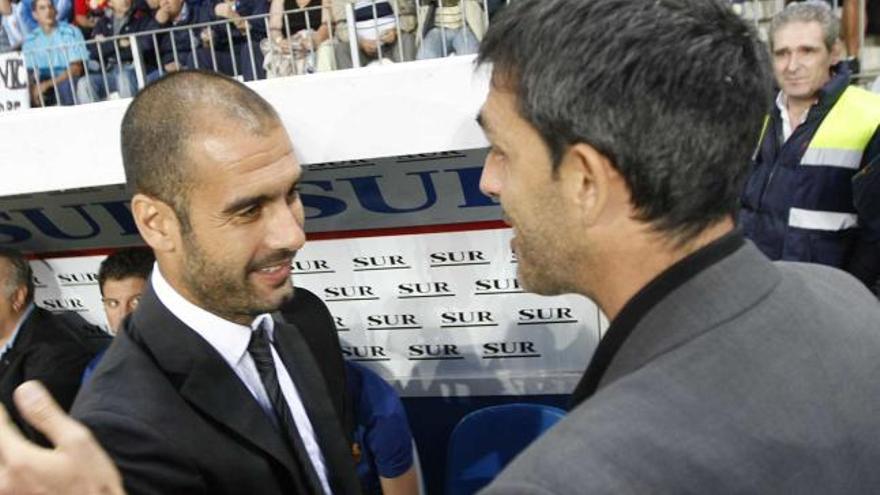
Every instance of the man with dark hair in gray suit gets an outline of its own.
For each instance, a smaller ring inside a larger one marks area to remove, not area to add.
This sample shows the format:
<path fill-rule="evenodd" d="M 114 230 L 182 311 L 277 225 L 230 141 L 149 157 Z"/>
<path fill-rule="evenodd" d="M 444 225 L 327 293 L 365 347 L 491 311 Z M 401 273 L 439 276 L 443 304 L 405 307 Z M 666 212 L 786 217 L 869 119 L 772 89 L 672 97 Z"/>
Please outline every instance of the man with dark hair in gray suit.
<path fill-rule="evenodd" d="M 880 307 L 864 286 L 844 272 L 817 265 L 771 262 L 734 229 L 733 214 L 771 97 L 768 53 L 748 25 L 719 0 L 544 0 L 514 2 L 497 16 L 481 47 L 479 62 L 494 64 L 490 93 L 478 117 L 492 145 L 481 179 L 482 191 L 499 199 L 514 233 L 520 282 L 529 290 L 546 295 L 576 292 L 595 300 L 611 322 L 573 396 L 573 408 L 566 418 L 515 460 L 485 492 L 490 494 L 637 493 L 867 493 L 880 487 L 880 380 Z"/>

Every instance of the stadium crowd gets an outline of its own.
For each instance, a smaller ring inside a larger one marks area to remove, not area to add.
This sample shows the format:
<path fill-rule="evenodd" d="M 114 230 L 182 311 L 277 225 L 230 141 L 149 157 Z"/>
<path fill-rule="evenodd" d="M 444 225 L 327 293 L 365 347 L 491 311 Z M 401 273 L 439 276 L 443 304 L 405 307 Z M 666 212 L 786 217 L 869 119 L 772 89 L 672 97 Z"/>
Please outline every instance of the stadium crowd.
<path fill-rule="evenodd" d="M 0 52 L 22 50 L 30 78 L 33 106 L 68 105 L 98 101 L 110 97 L 131 97 L 139 87 L 135 66 L 140 60 L 143 86 L 169 72 L 187 68 L 208 69 L 248 81 L 378 63 L 434 58 L 451 54 L 475 54 L 489 18 L 504 2 L 498 0 L 77 0 L 71 5 L 70 0 L 0 0 Z M 355 21 L 350 30 L 348 20 Z"/>

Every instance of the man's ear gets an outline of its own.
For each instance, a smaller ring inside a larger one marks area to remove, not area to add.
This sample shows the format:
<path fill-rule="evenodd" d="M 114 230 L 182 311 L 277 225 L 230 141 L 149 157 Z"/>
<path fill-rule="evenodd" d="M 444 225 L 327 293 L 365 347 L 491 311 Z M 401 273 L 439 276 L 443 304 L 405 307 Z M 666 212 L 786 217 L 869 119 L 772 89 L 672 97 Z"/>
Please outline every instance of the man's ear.
<path fill-rule="evenodd" d="M 579 211 L 585 226 L 593 225 L 598 222 L 604 211 L 608 208 L 614 179 L 619 176 L 608 158 L 590 145 L 585 143 L 578 143 L 569 147 L 562 159 L 558 171 L 564 183 L 565 193 Z"/>
<path fill-rule="evenodd" d="M 843 42 L 839 39 L 833 43 L 831 51 L 831 65 L 833 66 L 840 62 L 844 58 L 844 54 L 845 50 Z"/>
<path fill-rule="evenodd" d="M 163 201 L 143 194 L 134 194 L 131 203 L 132 214 L 138 229 L 145 242 L 156 252 L 172 252 L 176 250 L 181 238 L 181 227 L 180 222 L 173 208 Z"/>
<path fill-rule="evenodd" d="M 13 309 L 17 312 L 22 310 L 25 307 L 28 296 L 28 290 L 27 285 L 22 285 L 15 290 L 12 295 L 11 301 Z"/>

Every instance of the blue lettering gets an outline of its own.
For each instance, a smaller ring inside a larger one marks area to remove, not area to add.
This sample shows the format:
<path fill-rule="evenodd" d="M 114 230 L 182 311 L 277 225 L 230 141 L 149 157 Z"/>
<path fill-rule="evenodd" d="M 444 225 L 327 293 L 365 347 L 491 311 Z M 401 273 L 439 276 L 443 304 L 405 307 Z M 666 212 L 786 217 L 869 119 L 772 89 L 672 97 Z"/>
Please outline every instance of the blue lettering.
<path fill-rule="evenodd" d="M 4 224 L 0 223 L 0 244 L 11 244 L 23 242 L 31 238 L 32 234 L 27 230 L 18 226 L 10 224 Z M 11 221 L 10 215 L 0 212 L 0 219 Z"/>
<path fill-rule="evenodd" d="M 127 236 L 139 234 L 136 224 L 131 213 L 128 200 L 116 201 L 93 203 L 99 205 L 105 209 L 122 229 L 121 235 Z"/>
<path fill-rule="evenodd" d="M 460 208 L 495 206 L 499 204 L 490 197 L 485 195 L 480 191 L 479 184 L 483 166 L 477 167 L 472 167 L 456 169 L 447 169 L 446 172 L 455 172 L 458 176 L 464 198 L 464 203 L 458 206 Z"/>
<path fill-rule="evenodd" d="M 317 210 L 317 214 L 306 211 L 306 219 L 312 220 L 336 215 L 343 212 L 347 207 L 345 202 L 336 198 L 328 196 L 312 194 L 301 194 L 301 198 L 304 208 Z M 308 184 L 316 186 L 325 191 L 331 191 L 333 188 L 331 181 L 301 181 L 302 185 Z"/>
<path fill-rule="evenodd" d="M 86 239 L 96 237 L 100 232 L 100 228 L 96 221 L 86 212 L 83 205 L 67 205 L 62 208 L 68 208 L 77 212 L 80 216 L 88 225 L 91 230 L 84 234 L 71 234 L 63 231 L 43 212 L 43 208 L 30 208 L 19 210 L 12 210 L 21 213 L 45 235 L 56 239 L 75 240 Z"/>
<path fill-rule="evenodd" d="M 341 180 L 350 182 L 362 207 L 369 211 L 377 213 L 406 213 L 419 211 L 432 207 L 436 202 L 437 196 L 431 175 L 437 171 L 410 172 L 405 175 L 418 175 L 426 198 L 424 203 L 418 206 L 406 208 L 398 208 L 390 206 L 385 199 L 382 193 L 377 179 L 382 176 L 370 176 L 340 179 Z"/>

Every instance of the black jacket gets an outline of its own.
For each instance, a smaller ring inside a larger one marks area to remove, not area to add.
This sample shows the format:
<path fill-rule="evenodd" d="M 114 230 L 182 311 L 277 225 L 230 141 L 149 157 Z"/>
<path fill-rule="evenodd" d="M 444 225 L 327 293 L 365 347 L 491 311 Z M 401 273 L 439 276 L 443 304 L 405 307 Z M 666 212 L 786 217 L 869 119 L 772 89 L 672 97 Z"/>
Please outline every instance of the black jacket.
<path fill-rule="evenodd" d="M 16 424 L 27 437 L 44 445 L 49 445 L 45 438 L 22 420 L 13 404 L 12 395 L 17 386 L 28 380 L 38 380 L 44 384 L 63 409 L 68 410 L 72 404 L 79 388 L 83 370 L 94 355 L 109 344 L 111 338 L 101 330 L 88 324 L 78 314 L 55 314 L 40 308 L 35 308 L 22 325 L 13 346 L 0 361 L 0 399 Z"/>
<path fill-rule="evenodd" d="M 121 471 L 128 494 L 251 494 L 272 495 L 309 493 L 305 480 L 299 478 L 295 458 L 249 391 L 216 350 L 163 306 L 150 286 L 142 297 L 140 305 L 130 317 L 75 402 L 72 414 L 90 428 Z M 275 346 L 297 387 L 323 453 L 331 487 L 336 494 L 360 493 L 351 452 L 339 419 L 344 389 L 336 390 L 336 381 L 324 378 L 335 373 L 336 356 L 315 356 L 315 351 L 337 338 L 331 320 L 310 317 L 307 311 L 297 313 L 296 324 L 275 322 Z M 310 344 L 303 337 L 309 333 L 322 337 Z"/>

